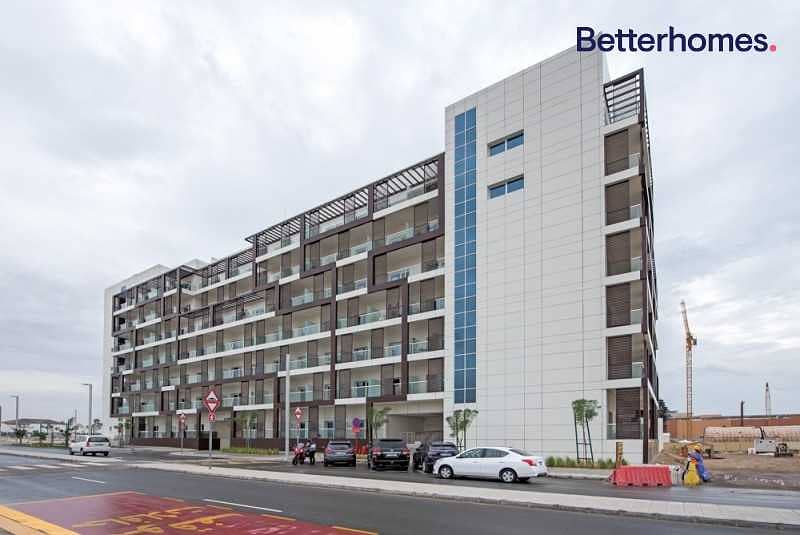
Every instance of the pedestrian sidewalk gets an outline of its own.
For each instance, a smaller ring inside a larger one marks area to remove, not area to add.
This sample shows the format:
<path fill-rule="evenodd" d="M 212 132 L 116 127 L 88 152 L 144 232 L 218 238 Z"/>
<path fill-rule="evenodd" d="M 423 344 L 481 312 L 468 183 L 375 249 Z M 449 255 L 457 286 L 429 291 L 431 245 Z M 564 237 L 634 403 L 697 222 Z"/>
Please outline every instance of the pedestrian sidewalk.
<path fill-rule="evenodd" d="M 431 484 L 421 485 L 407 482 L 309 474 L 293 472 L 277 472 L 171 463 L 131 464 L 136 468 L 161 470 L 200 475 L 226 477 L 289 484 L 403 495 L 484 503 L 635 516 L 672 520 L 718 524 L 731 526 L 782 527 L 800 528 L 800 509 L 783 509 L 764 507 L 750 507 L 697 503 L 592 496 L 532 491 L 528 492 L 480 487 L 469 487 L 447 484 Z"/>

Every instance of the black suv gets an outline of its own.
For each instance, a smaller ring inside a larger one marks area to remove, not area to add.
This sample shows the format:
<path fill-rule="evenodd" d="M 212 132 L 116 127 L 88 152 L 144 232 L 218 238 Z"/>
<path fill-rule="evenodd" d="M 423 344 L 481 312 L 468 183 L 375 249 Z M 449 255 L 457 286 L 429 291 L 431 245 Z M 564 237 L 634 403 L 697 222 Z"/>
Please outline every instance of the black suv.
<path fill-rule="evenodd" d="M 335 441 L 333 440 L 328 442 L 328 444 L 324 451 L 324 466 L 328 466 L 338 464 L 345 464 L 349 466 L 356 466 L 356 454 L 350 441 L 343 441 L 345 440 Z"/>
<path fill-rule="evenodd" d="M 432 473 L 434 464 L 438 459 L 458 455 L 459 451 L 455 444 L 451 442 L 432 442 L 421 446 L 415 451 L 414 458 L 414 464 L 416 469 L 422 467 L 425 473 Z"/>
<path fill-rule="evenodd" d="M 402 439 L 395 439 L 387 438 L 375 440 L 369 450 L 367 460 L 369 468 L 375 470 L 383 468 L 396 468 L 408 470 L 410 459 L 410 452 L 405 443 Z"/>

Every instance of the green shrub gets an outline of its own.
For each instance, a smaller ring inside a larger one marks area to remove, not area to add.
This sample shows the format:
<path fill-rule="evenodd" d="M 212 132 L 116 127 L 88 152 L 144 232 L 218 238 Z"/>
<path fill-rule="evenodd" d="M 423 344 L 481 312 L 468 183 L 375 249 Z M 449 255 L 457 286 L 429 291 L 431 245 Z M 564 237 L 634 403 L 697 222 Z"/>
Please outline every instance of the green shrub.
<path fill-rule="evenodd" d="M 576 460 L 571 458 L 567 457 L 564 462 L 564 466 L 569 468 L 573 468 L 577 466 Z"/>
<path fill-rule="evenodd" d="M 628 462 L 623 457 L 621 464 L 624 465 L 628 465 Z"/>
<path fill-rule="evenodd" d="M 555 458 L 552 456 L 548 456 L 545 460 L 545 465 L 548 467 L 554 467 L 555 465 Z"/>
<path fill-rule="evenodd" d="M 554 467 L 563 467 L 564 465 L 564 460 L 560 457 L 558 456 L 554 458 Z"/>

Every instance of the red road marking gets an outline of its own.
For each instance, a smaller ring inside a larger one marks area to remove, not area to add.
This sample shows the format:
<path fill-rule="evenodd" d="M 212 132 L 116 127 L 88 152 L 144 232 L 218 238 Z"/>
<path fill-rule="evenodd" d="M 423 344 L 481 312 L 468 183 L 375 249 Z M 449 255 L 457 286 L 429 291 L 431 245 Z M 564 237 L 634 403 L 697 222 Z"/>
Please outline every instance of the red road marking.
<path fill-rule="evenodd" d="M 302 521 L 282 516 L 240 512 L 230 508 L 186 502 L 182 500 L 150 496 L 135 492 L 122 492 L 18 504 L 11 506 L 17 510 L 78 533 L 88 535 L 181 534 L 188 532 L 212 534 L 283 535 L 342 535 L 342 529 Z"/>

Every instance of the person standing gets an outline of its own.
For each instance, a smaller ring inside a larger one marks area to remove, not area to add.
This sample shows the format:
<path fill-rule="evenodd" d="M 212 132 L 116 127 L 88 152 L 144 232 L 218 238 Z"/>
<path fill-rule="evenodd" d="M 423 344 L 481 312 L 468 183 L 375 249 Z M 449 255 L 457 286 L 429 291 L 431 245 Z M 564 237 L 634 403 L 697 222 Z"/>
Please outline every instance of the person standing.
<path fill-rule="evenodd" d="M 315 441 L 311 440 L 309 442 L 307 452 L 308 450 L 309 463 L 312 465 L 316 464 L 315 463 L 316 445 Z"/>

